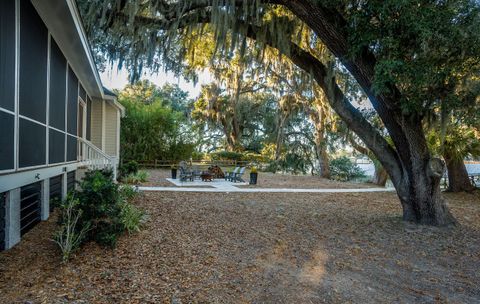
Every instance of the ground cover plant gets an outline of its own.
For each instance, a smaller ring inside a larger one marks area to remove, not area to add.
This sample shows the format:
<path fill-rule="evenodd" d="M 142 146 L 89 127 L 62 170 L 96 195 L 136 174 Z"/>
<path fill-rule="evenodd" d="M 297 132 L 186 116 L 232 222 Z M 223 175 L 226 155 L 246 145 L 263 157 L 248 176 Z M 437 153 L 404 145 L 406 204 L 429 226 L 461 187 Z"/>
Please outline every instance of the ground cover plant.
<path fill-rule="evenodd" d="M 138 172 L 130 174 L 122 178 L 122 182 L 129 184 L 137 184 L 145 182 L 148 180 L 148 172 L 144 170 L 139 170 Z"/>

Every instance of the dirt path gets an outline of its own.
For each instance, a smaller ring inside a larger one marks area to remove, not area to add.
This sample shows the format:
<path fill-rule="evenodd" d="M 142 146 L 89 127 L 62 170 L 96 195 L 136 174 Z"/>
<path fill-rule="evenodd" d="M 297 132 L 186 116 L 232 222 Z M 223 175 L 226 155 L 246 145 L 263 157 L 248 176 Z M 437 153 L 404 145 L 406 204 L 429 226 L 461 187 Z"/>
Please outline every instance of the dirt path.
<path fill-rule="evenodd" d="M 419 227 L 404 224 L 400 219 L 400 207 L 394 193 L 328 194 L 281 194 L 243 193 L 229 194 L 207 193 L 146 193 L 137 203 L 151 215 L 143 232 L 120 239 L 117 249 L 111 251 L 89 244 L 68 265 L 62 266 L 54 253 L 55 247 L 48 239 L 53 230 L 54 219 L 42 224 L 27 234 L 24 241 L 12 250 L 0 254 L 0 303 L 43 303 L 210 303 L 475 303 L 480 301 L 480 194 L 448 195 L 451 208 L 461 225 L 455 228 L 443 229 Z"/>

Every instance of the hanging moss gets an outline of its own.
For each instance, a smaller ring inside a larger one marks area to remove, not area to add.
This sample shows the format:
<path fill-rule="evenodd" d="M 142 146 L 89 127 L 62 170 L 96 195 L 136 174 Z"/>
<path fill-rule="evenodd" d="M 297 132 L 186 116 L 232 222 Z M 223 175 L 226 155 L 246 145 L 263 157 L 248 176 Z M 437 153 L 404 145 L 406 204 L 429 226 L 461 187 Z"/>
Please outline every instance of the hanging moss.
<path fill-rule="evenodd" d="M 243 57 L 247 46 L 247 34 L 253 25 L 256 29 L 256 44 L 264 49 L 266 40 L 286 54 L 292 41 L 301 41 L 301 31 L 296 31 L 298 21 L 281 7 L 263 4 L 260 0 L 243 1 L 233 0 L 196 0 L 190 1 L 182 0 L 172 1 L 78 0 L 88 35 L 97 52 L 101 53 L 110 64 L 117 64 L 119 68 L 125 67 L 129 70 L 131 82 L 141 78 L 144 65 L 155 72 L 162 68 L 177 73 L 181 72 L 186 58 L 195 54 L 196 44 L 181 43 L 194 33 L 201 34 L 206 22 L 210 24 L 215 37 L 215 48 L 212 56 L 228 56 L 237 51 Z"/>

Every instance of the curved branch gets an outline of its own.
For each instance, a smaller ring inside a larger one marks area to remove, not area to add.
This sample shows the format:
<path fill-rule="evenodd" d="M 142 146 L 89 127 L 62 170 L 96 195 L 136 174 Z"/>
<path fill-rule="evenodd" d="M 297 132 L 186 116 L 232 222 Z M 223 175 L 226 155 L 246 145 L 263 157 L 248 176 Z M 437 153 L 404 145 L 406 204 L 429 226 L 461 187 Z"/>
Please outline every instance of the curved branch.
<path fill-rule="evenodd" d="M 428 150 L 421 123 L 422 118 L 420 113 L 414 113 L 405 118 L 401 113 L 402 112 L 399 106 L 399 101 L 401 94 L 397 87 L 393 84 L 388 85 L 391 93 L 378 95 L 373 92 L 373 82 L 375 74 L 376 58 L 374 54 L 366 47 L 353 59 L 351 57 L 351 48 L 348 42 L 348 35 L 345 30 L 348 26 L 346 21 L 338 10 L 330 9 L 318 1 L 306 0 L 299 0 L 295 1 L 283 0 L 282 4 L 298 17 L 315 32 L 330 51 L 336 56 L 355 78 L 367 95 L 373 106 L 381 118 L 398 150 L 403 150 L 399 156 L 402 161 L 402 164 L 408 168 L 412 168 L 412 149 L 418 149 L 421 145 L 421 150 L 428 155 Z M 405 134 L 413 133 L 412 130 L 421 135 L 411 138 Z"/>
<path fill-rule="evenodd" d="M 392 179 L 400 180 L 402 174 L 400 158 L 395 150 L 385 139 L 368 121 L 361 113 L 358 109 L 354 107 L 337 84 L 335 78 L 332 73 L 329 73 L 327 68 L 323 63 L 310 53 L 304 50 L 296 44 L 292 42 L 290 45 L 290 53 L 285 55 L 298 67 L 306 72 L 311 74 L 324 92 L 330 105 L 348 126 L 352 130 L 358 135 L 367 146 L 377 157 L 389 174 Z M 256 27 L 250 26 L 246 36 L 252 39 L 256 39 L 256 30 L 259 31 Z M 264 43 L 271 47 L 276 48 L 271 39 L 266 37 Z"/>

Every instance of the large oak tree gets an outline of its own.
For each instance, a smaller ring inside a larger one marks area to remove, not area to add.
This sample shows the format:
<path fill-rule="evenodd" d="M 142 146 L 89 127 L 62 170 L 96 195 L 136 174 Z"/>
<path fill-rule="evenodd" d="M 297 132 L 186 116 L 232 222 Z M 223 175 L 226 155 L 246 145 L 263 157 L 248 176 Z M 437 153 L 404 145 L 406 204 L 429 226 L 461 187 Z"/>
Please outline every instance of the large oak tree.
<path fill-rule="evenodd" d="M 185 58 L 201 51 L 188 44 L 188 36 L 195 31 L 198 35 L 207 23 L 215 32 L 217 54 L 227 56 L 235 47 L 241 50 L 246 47 L 246 38 L 254 39 L 261 48 L 271 47 L 280 50 L 298 67 L 310 73 L 324 92 L 331 106 L 352 131 L 366 144 L 388 173 L 396 189 L 403 208 L 403 220 L 432 225 L 447 225 L 455 223 L 441 194 L 439 182 L 444 170 L 444 162 L 432 157 L 424 134 L 423 119 L 440 104 L 444 107 L 461 107 L 466 103 L 478 103 L 478 97 L 456 91 L 458 85 L 476 81 L 480 66 L 479 45 L 479 4 L 472 0 L 433 1 L 421 0 L 240 0 L 156 0 L 148 1 L 104 0 L 79 0 L 89 34 L 98 51 L 128 67 L 133 79 L 138 78 L 144 65 L 155 70 L 162 66 L 180 73 Z M 389 134 L 393 144 L 389 143 L 368 121 L 340 88 L 335 77 L 316 54 L 310 51 L 311 45 L 304 45 L 299 35 L 305 28 L 310 32 L 312 44 L 321 44 L 327 47 L 333 56 L 351 73 L 365 93 Z"/>

